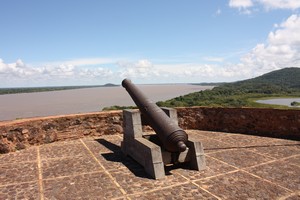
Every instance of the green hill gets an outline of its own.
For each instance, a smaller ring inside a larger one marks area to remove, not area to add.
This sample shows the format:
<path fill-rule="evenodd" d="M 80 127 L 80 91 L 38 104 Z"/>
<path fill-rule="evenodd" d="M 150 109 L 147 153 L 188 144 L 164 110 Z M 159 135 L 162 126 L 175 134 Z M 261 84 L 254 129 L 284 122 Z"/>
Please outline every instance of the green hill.
<path fill-rule="evenodd" d="M 259 83 L 272 84 L 283 87 L 288 88 L 295 88 L 299 90 L 300 88 L 300 68 L 292 67 L 290 68 L 286 68 L 279 70 L 273 71 L 269 73 L 263 75 L 256 78 L 247 80 L 242 82 L 246 83 L 247 82 L 255 84 Z"/>
<path fill-rule="evenodd" d="M 231 83 L 227 83 L 214 88 L 210 90 L 201 91 L 182 96 L 163 102 L 156 103 L 160 106 L 168 106 L 172 107 L 177 106 L 211 106 L 234 107 L 275 107 L 270 105 L 264 105 L 256 103 L 254 100 L 269 97 L 273 97 L 300 96 L 300 68 L 294 68 L 286 68 L 279 70 L 274 71 L 255 78 L 237 82 Z"/>
<path fill-rule="evenodd" d="M 300 68 L 284 68 L 284 69 L 273 71 L 271 72 L 255 78 L 237 82 L 233 83 L 224 84 L 221 88 L 223 89 L 226 88 L 238 90 L 242 90 L 249 93 L 264 93 L 268 94 L 280 92 L 285 92 L 297 90 L 300 90 Z"/>

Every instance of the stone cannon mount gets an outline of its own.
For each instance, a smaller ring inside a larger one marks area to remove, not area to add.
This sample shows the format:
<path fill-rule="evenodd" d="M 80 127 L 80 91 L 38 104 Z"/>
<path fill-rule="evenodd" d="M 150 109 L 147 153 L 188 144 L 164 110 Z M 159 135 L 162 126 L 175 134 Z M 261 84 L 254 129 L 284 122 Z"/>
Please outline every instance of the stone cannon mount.
<path fill-rule="evenodd" d="M 125 155 L 129 155 L 131 157 L 144 167 L 145 171 L 153 178 L 158 179 L 165 177 L 164 165 L 180 163 L 189 162 L 190 168 L 199 171 L 204 170 L 206 166 L 204 153 L 202 143 L 198 141 L 196 141 L 189 139 L 186 144 L 188 148 L 183 152 L 170 152 L 164 149 L 161 144 L 156 134 L 151 134 L 151 135 L 143 133 L 142 126 L 147 124 L 141 115 L 140 110 L 123 110 L 124 130 L 124 137 L 121 146 L 122 151 Z M 176 109 L 169 108 L 162 108 L 165 113 L 178 125 L 177 114 Z"/>

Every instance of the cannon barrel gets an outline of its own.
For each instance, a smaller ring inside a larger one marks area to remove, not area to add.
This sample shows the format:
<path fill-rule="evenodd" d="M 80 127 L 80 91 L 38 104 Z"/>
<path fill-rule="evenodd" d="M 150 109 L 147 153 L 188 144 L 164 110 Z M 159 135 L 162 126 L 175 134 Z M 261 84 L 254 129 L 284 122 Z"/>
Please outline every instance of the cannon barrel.
<path fill-rule="evenodd" d="M 178 126 L 177 123 L 170 119 L 164 111 L 148 98 L 143 94 L 141 90 L 134 85 L 129 79 L 125 79 L 122 81 L 122 85 L 127 91 L 139 109 L 141 113 L 145 116 L 149 124 L 157 134 L 159 139 L 166 150 L 172 152 L 182 152 L 186 150 L 186 143 L 188 139 L 188 136 L 185 131 Z"/>

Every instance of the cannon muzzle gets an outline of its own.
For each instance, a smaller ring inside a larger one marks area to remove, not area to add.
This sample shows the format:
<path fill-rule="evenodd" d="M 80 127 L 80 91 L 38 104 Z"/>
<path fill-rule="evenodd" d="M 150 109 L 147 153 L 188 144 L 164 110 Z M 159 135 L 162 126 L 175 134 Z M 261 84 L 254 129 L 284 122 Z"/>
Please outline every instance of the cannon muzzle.
<path fill-rule="evenodd" d="M 143 94 L 141 90 L 134 85 L 129 79 L 125 79 L 122 81 L 122 85 L 127 91 L 143 115 L 147 120 L 149 124 L 153 129 L 156 133 L 163 146 L 167 151 L 172 152 L 182 152 L 186 150 L 186 143 L 188 139 L 188 136 L 185 131 L 178 126 L 177 123 L 170 119 L 164 111 L 148 98 Z"/>

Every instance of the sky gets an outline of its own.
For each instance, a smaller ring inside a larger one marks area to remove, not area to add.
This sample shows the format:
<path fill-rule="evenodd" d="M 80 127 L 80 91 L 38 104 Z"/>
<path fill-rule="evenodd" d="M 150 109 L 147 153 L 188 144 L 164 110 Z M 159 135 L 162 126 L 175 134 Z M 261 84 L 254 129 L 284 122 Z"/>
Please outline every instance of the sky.
<path fill-rule="evenodd" d="M 23 87 L 77 85 L 94 85 L 110 83 L 119 84 L 125 78 L 130 78 L 136 84 L 173 83 L 230 82 L 252 78 L 271 71 L 287 67 L 300 67 L 300 0 L 183 0 L 153 0 L 149 1 L 131 0 L 25 0 L 0 0 L 0 87 Z"/>

